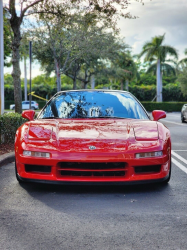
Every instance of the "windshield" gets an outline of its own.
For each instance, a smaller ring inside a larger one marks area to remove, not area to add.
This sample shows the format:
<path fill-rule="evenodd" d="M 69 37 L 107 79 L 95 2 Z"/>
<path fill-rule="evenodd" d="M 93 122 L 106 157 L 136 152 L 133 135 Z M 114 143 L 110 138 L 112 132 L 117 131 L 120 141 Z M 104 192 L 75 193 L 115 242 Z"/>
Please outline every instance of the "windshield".
<path fill-rule="evenodd" d="M 147 115 L 139 103 L 135 100 L 131 94 L 124 92 L 118 92 L 112 91 L 108 92 L 100 91 L 70 91 L 66 92 L 62 92 L 58 94 L 51 100 L 49 102 L 44 109 L 43 109 L 38 117 L 39 119 L 56 118 L 123 118 L 144 119 L 148 119 Z"/>

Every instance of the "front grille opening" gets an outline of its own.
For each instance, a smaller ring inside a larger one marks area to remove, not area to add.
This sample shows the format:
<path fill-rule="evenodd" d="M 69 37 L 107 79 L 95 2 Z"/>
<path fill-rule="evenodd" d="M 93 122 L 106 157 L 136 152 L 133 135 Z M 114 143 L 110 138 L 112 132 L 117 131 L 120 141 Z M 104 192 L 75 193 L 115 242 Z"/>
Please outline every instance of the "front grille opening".
<path fill-rule="evenodd" d="M 69 176 L 86 177 L 106 177 L 121 176 L 125 176 L 125 171 L 100 171 L 96 172 L 92 171 L 75 171 L 61 170 L 63 171 L 59 171 L 61 172 L 61 176 Z"/>
<path fill-rule="evenodd" d="M 79 177 L 102 177 L 100 178 L 106 177 L 125 176 L 126 168 L 126 163 L 124 162 L 60 162 L 59 165 L 58 170 L 61 176 L 72 177 L 72 176 Z"/>
<path fill-rule="evenodd" d="M 159 173 L 161 169 L 161 165 L 151 165 L 149 166 L 138 166 L 134 167 L 135 171 L 135 173 L 140 174 L 148 174 L 155 173 Z"/>
<path fill-rule="evenodd" d="M 25 170 L 26 172 L 41 173 L 51 173 L 51 166 L 36 165 L 32 165 L 26 164 L 25 166 Z"/>
<path fill-rule="evenodd" d="M 119 169 L 125 169 L 125 163 L 123 162 L 112 162 L 94 163 L 76 162 L 60 162 L 60 167 L 64 169 L 76 169 L 99 170 Z"/>

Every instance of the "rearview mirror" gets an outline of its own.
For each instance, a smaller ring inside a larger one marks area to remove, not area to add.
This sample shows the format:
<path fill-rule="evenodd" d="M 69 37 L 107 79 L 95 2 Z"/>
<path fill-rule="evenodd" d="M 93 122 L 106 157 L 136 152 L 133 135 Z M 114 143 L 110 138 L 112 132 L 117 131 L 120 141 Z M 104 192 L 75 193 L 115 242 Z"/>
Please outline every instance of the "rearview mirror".
<path fill-rule="evenodd" d="M 22 112 L 22 117 L 28 119 L 30 121 L 34 120 L 35 112 L 34 110 L 26 110 Z"/>
<path fill-rule="evenodd" d="M 158 120 L 166 117 L 166 112 L 162 110 L 155 110 L 153 111 L 152 112 L 153 120 L 155 121 L 159 121 Z"/>

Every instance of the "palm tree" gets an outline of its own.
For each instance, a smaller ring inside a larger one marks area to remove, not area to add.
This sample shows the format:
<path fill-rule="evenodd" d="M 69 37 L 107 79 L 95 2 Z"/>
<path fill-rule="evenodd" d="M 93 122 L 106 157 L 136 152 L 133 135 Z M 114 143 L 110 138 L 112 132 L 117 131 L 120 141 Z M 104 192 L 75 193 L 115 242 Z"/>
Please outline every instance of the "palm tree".
<path fill-rule="evenodd" d="M 161 68 L 161 64 L 165 62 L 168 55 L 178 59 L 178 54 L 175 48 L 172 47 L 168 45 L 162 45 L 165 38 L 165 34 L 161 36 L 156 36 L 152 38 L 151 42 L 146 42 L 143 47 L 143 49 L 139 56 L 140 57 L 145 56 L 144 60 L 145 62 L 148 61 L 152 62 L 154 58 L 155 61 L 156 59 L 156 66 L 157 84 L 157 102 L 162 102 L 162 88 L 161 84 L 162 80 Z"/>
<path fill-rule="evenodd" d="M 181 59 L 178 63 L 178 66 L 182 66 L 182 68 L 186 66 L 187 66 L 187 57 L 185 57 L 186 58 Z M 187 56 L 187 47 L 184 52 L 186 56 Z"/>

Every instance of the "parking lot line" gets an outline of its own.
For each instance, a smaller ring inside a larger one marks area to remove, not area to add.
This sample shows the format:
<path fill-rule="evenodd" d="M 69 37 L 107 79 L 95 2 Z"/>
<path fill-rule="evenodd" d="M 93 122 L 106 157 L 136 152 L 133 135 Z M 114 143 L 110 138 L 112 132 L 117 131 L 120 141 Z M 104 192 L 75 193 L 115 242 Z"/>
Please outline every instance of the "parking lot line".
<path fill-rule="evenodd" d="M 179 125 L 182 126 L 186 126 L 186 124 L 178 123 L 166 120 L 162 120 L 162 122 L 167 122 L 173 124 Z"/>
<path fill-rule="evenodd" d="M 175 151 L 187 152 L 187 150 L 173 150 L 173 151 L 177 152 Z"/>
<path fill-rule="evenodd" d="M 173 163 L 183 171 L 187 174 L 187 168 L 183 166 L 183 165 L 173 158 L 171 158 Z"/>
<path fill-rule="evenodd" d="M 182 157 L 176 153 L 172 150 L 171 152 L 173 156 L 177 157 L 177 158 L 186 164 L 187 164 L 187 160 Z"/>

